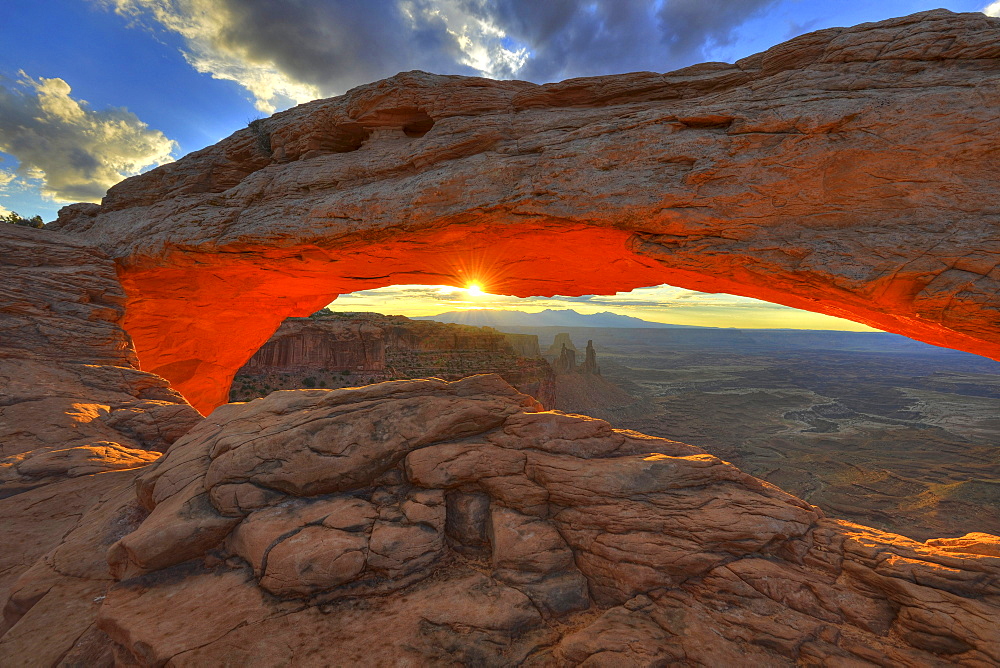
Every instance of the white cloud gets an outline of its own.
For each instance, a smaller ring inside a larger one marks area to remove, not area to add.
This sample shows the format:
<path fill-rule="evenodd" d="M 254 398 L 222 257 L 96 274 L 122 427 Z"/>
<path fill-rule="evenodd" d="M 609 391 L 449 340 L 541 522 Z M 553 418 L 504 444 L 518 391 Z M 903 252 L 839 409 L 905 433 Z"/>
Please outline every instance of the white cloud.
<path fill-rule="evenodd" d="M 99 201 L 109 187 L 128 177 L 144 170 L 170 161 L 177 144 L 159 131 L 151 129 L 134 114 L 121 107 L 95 111 L 84 101 L 72 98 L 70 84 L 59 78 L 32 78 L 20 71 L 21 78 L 13 85 L 0 85 L 0 151 L 13 155 L 20 162 L 16 172 L 19 181 L 35 181 L 44 197 L 58 202 Z M 1 171 L 0 184 L 6 186 L 13 181 L 11 172 Z"/>
<path fill-rule="evenodd" d="M 529 56 L 527 47 L 511 49 L 504 46 L 505 31 L 487 13 L 476 14 L 468 3 L 455 0 L 439 0 L 431 5 L 425 5 L 418 10 L 415 2 L 401 2 L 400 7 L 411 20 L 413 27 L 418 27 L 413 14 L 419 10 L 429 19 L 439 18 L 444 22 L 446 32 L 453 38 L 461 51 L 460 63 L 472 68 L 485 77 L 502 78 L 513 76 L 523 67 Z"/>
<path fill-rule="evenodd" d="M 5 170 L 0 170 L 0 195 L 4 194 L 7 190 L 7 186 L 13 182 L 16 178 L 16 174 Z M 0 204 L 0 216 L 6 216 L 10 214 L 11 210 Z"/>
<path fill-rule="evenodd" d="M 482 8 L 463 0 L 346 0 L 336 3 L 276 3 L 271 0 L 95 0 L 136 24 L 157 25 L 184 38 L 183 58 L 198 71 L 218 79 L 236 82 L 252 95 L 257 109 L 268 114 L 296 103 L 345 92 L 348 88 L 409 69 L 424 69 L 490 76 L 508 76 L 520 69 L 528 56 L 527 49 L 505 47 L 505 34 Z"/>
<path fill-rule="evenodd" d="M 257 110 L 273 114 L 277 105 L 285 106 L 318 98 L 322 95 L 316 86 L 296 80 L 281 71 L 274 61 L 254 52 L 251 43 L 237 39 L 231 34 L 233 26 L 239 22 L 238 7 L 214 0 L 103 0 L 104 4 L 112 6 L 118 14 L 138 22 L 148 13 L 157 22 L 166 29 L 182 36 L 186 40 L 187 49 L 183 54 L 188 63 L 199 72 L 209 74 L 216 79 L 234 81 L 246 89 L 255 97 Z"/>
<path fill-rule="evenodd" d="M 988 16 L 995 17 L 1000 17 L 1000 0 L 996 0 L 982 9 L 981 11 Z"/>

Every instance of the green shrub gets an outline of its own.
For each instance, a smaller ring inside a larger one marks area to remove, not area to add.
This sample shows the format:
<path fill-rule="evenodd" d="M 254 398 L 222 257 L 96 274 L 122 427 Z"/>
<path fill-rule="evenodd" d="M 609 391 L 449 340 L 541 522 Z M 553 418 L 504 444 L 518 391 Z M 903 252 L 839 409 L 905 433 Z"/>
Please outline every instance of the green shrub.
<path fill-rule="evenodd" d="M 0 222 L 10 223 L 11 224 L 39 229 L 44 228 L 44 223 L 40 215 L 36 215 L 30 218 L 24 218 L 15 212 L 12 212 L 7 215 L 0 215 Z"/>

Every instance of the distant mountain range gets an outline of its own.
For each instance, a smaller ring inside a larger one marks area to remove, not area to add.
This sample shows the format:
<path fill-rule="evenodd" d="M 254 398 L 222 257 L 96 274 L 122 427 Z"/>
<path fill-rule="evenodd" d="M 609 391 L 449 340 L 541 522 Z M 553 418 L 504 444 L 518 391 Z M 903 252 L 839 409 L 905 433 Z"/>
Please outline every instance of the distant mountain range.
<path fill-rule="evenodd" d="M 429 320 L 482 327 L 487 326 L 500 329 L 504 327 L 540 327 L 557 326 L 561 327 L 620 328 L 663 328 L 690 327 L 648 321 L 633 317 L 607 312 L 592 314 L 581 314 L 571 309 L 547 309 L 537 313 L 508 310 L 480 309 L 462 311 L 453 311 L 431 316 L 410 317 L 414 320 Z"/>

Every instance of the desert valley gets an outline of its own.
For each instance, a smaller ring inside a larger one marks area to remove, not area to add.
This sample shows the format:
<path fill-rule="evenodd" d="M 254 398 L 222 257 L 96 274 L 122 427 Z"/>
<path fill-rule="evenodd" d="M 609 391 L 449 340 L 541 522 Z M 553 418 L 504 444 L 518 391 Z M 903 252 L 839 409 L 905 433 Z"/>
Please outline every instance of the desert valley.
<path fill-rule="evenodd" d="M 0 510 L 7 541 L 0 555 L 0 666 L 868 666 L 1000 666 L 1000 151 L 1000 17 L 935 10 L 874 23 L 809 32 L 733 63 L 703 63 L 665 74 L 638 72 L 542 84 L 411 71 L 275 113 L 208 147 L 111 186 L 101 202 L 69 205 L 44 227 L 0 224 Z M 746 296 L 864 323 L 885 333 L 648 326 L 477 325 L 325 309 L 337 296 L 395 284 L 469 285 L 473 280 L 504 296 L 607 294 L 660 284 Z"/>

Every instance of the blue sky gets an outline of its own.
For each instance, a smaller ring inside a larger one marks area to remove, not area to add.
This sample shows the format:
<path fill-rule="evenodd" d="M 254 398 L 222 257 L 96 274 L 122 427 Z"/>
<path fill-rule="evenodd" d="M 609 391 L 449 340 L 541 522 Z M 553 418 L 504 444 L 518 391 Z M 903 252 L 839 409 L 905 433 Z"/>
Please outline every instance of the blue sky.
<path fill-rule="evenodd" d="M 981 11 L 1000 16 L 999 0 L 445 0 L 2 0 L 0 71 L 0 214 L 12 211 L 53 221 L 60 206 L 77 201 L 97 201 L 113 183 L 216 142 L 257 118 L 311 99 L 341 94 L 352 87 L 411 69 L 541 82 L 638 70 L 667 71 L 706 60 L 734 61 L 810 30 L 874 21 L 939 7 L 962 12 Z"/>

